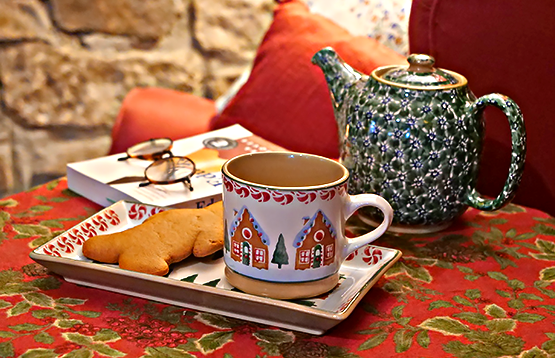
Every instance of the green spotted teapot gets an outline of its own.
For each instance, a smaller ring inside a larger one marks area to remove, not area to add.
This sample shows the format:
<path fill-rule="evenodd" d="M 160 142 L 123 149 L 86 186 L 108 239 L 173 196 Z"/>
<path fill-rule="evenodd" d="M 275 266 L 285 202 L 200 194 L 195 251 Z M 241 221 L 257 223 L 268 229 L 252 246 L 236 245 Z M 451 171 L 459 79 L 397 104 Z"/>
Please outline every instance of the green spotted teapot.
<path fill-rule="evenodd" d="M 359 73 L 343 61 L 332 48 L 325 48 L 315 54 L 311 60 L 323 71 L 330 91 L 340 138 L 340 160 L 348 169 L 351 175 L 349 190 L 351 194 L 374 193 L 384 197 L 395 210 L 391 231 L 414 233 L 436 232 L 447 227 L 470 206 L 482 210 L 496 210 L 507 204 L 514 196 L 523 174 L 526 149 L 526 135 L 522 114 L 516 103 L 506 96 L 495 93 L 476 98 L 468 87 L 466 78 L 454 72 L 433 67 L 435 59 L 426 55 L 409 55 L 408 66 L 390 66 L 377 68 L 369 76 Z M 483 196 L 475 189 L 484 134 L 483 110 L 490 105 L 497 107 L 506 115 L 511 129 L 512 147 L 511 163 L 507 179 L 501 193 L 493 200 Z M 381 222 L 381 214 L 376 210 L 361 211 L 360 219 L 372 223 Z"/>

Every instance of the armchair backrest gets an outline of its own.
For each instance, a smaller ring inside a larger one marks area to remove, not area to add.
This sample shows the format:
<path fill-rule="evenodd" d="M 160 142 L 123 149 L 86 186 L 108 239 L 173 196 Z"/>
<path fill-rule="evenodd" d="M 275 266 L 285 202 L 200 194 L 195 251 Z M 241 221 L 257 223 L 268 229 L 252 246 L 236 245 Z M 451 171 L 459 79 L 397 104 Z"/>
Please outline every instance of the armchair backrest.
<path fill-rule="evenodd" d="M 409 21 L 409 52 L 430 54 L 436 59 L 436 66 L 458 72 L 467 77 L 470 89 L 478 96 L 494 92 L 505 94 L 517 102 L 523 113 L 527 131 L 528 145 L 525 170 L 521 184 L 514 202 L 544 210 L 555 216 L 555 2 L 551 0 L 522 1 L 518 0 L 494 1 L 471 0 L 459 1 L 437 0 L 414 0 Z M 499 110 L 487 109 L 485 113 L 486 121 L 486 135 L 479 179 L 478 190 L 484 195 L 497 196 L 507 176 L 510 157 L 510 132 L 506 120 Z"/>

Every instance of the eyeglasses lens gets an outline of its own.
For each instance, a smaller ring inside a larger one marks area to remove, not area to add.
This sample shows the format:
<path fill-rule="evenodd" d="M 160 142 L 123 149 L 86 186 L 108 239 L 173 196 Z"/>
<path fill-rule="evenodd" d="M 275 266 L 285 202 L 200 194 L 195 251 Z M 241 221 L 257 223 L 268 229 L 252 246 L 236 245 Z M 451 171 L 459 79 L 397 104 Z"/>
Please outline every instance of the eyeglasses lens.
<path fill-rule="evenodd" d="M 169 183 L 181 181 L 193 174 L 195 170 L 195 165 L 191 160 L 185 157 L 171 157 L 159 160 L 154 162 L 146 169 L 145 174 L 149 181 L 162 183 Z"/>
<path fill-rule="evenodd" d="M 155 139 L 136 144 L 128 149 L 127 152 L 130 157 L 135 157 L 150 156 L 158 153 L 162 153 L 167 151 L 171 148 L 172 144 L 172 140 L 167 138 L 161 138 L 159 139 Z"/>

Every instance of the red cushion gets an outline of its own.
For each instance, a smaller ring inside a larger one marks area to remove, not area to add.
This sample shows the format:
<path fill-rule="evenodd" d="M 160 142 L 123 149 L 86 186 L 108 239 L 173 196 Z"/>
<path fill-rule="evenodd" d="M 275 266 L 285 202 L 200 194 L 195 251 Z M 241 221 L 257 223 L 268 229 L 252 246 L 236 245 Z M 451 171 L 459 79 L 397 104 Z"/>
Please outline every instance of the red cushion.
<path fill-rule="evenodd" d="M 109 154 L 124 152 L 132 145 L 145 140 L 158 137 L 169 137 L 175 140 L 199 134 L 208 131 L 209 121 L 216 113 L 216 108 L 213 101 L 190 94 L 162 88 L 136 88 L 129 92 L 124 100 L 112 131 L 112 144 Z"/>
<path fill-rule="evenodd" d="M 516 203 L 542 209 L 555 216 L 555 67 L 555 2 L 551 0 L 524 1 L 518 0 L 496 1 L 469 0 L 461 1 L 435 0 L 414 0 L 409 24 L 410 46 L 412 52 L 426 53 L 435 57 L 437 66 L 456 71 L 467 77 L 470 89 L 478 96 L 494 92 L 500 92 L 512 98 L 521 108 L 526 126 L 528 145 L 525 168 L 521 184 L 514 200 Z M 506 119 L 499 110 L 487 109 L 486 114 L 486 135 L 477 190 L 486 195 L 497 196 L 507 176 L 510 159 L 511 145 L 509 127 Z"/>
<path fill-rule="evenodd" d="M 258 135 L 290 150 L 312 153 L 334 158 L 338 157 L 338 136 L 330 96 L 323 74 L 319 68 L 311 63 L 312 56 L 321 49 L 327 46 L 333 47 L 344 60 L 360 72 L 369 73 L 378 66 L 394 64 L 406 64 L 404 57 L 368 37 L 355 37 L 333 22 L 319 15 L 310 13 L 307 6 L 301 0 L 295 0 L 282 3 L 276 6 L 273 22 L 258 49 L 249 79 L 219 116 L 214 117 L 210 124 L 211 129 L 221 128 L 232 124 L 238 123 Z"/>

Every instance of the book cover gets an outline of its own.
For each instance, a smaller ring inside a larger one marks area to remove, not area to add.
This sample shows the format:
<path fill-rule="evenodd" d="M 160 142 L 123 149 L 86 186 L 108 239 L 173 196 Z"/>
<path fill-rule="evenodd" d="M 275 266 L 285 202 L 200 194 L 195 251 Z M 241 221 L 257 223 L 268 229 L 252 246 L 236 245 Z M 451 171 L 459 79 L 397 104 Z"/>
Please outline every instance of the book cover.
<path fill-rule="evenodd" d="M 221 166 L 229 159 L 241 154 L 265 151 L 281 151 L 285 149 L 261 138 L 239 125 L 234 125 L 229 127 L 174 141 L 171 150 L 172 156 L 185 156 L 189 158 L 195 163 L 196 171 L 190 180 L 193 190 L 189 190 L 183 183 L 176 183 L 164 185 L 154 185 L 140 186 L 141 183 L 147 183 L 145 176 L 145 170 L 153 161 L 133 158 L 119 160 L 127 156 L 125 152 L 118 154 L 67 164 L 67 180 L 69 189 L 102 206 L 108 206 L 120 200 L 135 201 L 157 206 L 187 208 L 201 208 L 221 199 L 222 189 Z"/>

